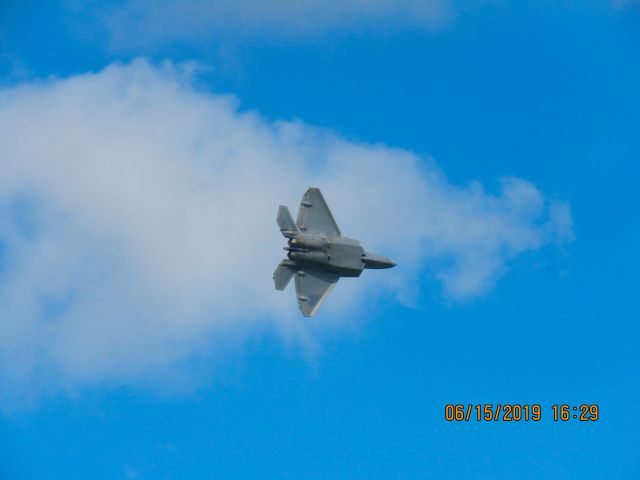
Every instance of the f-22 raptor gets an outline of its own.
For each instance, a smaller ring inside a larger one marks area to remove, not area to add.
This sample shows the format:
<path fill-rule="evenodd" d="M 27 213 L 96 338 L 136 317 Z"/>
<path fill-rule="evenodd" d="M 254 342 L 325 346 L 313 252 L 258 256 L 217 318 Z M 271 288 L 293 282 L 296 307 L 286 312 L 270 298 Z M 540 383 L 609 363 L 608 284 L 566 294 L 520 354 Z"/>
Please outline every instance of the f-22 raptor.
<path fill-rule="evenodd" d="M 277 220 L 281 233 L 289 242 L 284 248 L 287 252 L 287 259 L 282 260 L 274 272 L 273 277 L 276 290 L 284 290 L 294 275 L 298 305 L 304 316 L 308 317 L 313 316 L 341 277 L 359 277 L 364 269 L 384 269 L 393 267 L 397 264 L 386 257 L 366 252 L 362 247 L 359 241 L 342 236 L 341 232 L 319 188 L 309 188 L 302 198 L 297 219 L 295 224 L 287 206 L 279 205 Z"/>

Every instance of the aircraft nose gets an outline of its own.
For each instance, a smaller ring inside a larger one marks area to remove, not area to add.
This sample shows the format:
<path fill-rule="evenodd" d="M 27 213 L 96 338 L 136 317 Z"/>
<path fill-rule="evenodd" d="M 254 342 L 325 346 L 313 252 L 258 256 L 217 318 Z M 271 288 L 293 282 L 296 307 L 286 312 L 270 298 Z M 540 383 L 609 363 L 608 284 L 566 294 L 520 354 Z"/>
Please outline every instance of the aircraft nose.
<path fill-rule="evenodd" d="M 386 258 L 385 267 L 382 268 L 392 268 L 396 266 L 397 264 L 397 263 L 390 259 Z"/>
<path fill-rule="evenodd" d="M 397 264 L 392 260 L 386 257 L 379 255 L 372 254 L 367 252 L 361 258 L 365 265 L 365 268 L 376 269 L 385 269 L 395 267 Z"/>

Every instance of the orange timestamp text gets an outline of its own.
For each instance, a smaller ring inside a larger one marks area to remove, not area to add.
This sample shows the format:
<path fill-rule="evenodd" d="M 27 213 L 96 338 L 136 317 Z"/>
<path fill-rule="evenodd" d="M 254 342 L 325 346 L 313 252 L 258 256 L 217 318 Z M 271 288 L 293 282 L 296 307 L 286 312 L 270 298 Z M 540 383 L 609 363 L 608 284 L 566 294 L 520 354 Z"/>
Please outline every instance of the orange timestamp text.
<path fill-rule="evenodd" d="M 464 422 L 475 421 L 496 422 L 500 421 L 505 422 L 539 422 L 543 417 L 543 407 L 539 404 L 499 404 L 446 404 L 444 410 L 445 420 L 449 422 Z M 597 421 L 600 417 L 600 407 L 596 404 L 583 404 L 574 406 L 569 404 L 553 404 L 551 408 L 552 417 L 554 421 L 568 422 L 572 420 L 584 422 Z"/>

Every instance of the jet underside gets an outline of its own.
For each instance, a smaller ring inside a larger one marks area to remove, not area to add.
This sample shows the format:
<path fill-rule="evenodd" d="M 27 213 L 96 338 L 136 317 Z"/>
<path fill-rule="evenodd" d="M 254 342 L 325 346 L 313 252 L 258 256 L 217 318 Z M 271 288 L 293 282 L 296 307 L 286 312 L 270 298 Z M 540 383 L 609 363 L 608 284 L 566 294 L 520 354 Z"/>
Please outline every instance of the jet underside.
<path fill-rule="evenodd" d="M 283 290 L 295 275 L 296 295 L 300 309 L 305 316 L 312 316 L 334 287 L 340 277 L 359 277 L 365 268 L 390 268 L 396 264 L 387 258 L 365 252 L 359 241 L 342 236 L 340 231 L 319 189 L 310 187 L 304 195 L 301 202 L 298 217 L 295 224 L 287 207 L 280 205 L 277 218 L 281 232 L 288 240 L 286 248 L 288 257 L 279 264 L 273 276 L 276 289 Z"/>

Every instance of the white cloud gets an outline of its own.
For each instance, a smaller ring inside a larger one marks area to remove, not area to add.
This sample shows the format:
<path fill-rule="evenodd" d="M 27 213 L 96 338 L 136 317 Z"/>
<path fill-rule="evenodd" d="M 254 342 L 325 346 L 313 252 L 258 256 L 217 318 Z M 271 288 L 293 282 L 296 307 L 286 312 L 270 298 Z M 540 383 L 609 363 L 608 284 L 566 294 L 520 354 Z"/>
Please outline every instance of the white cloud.
<path fill-rule="evenodd" d="M 338 30 L 365 30 L 373 28 L 388 28 L 402 25 L 430 29 L 439 28 L 451 15 L 450 0 L 277 0 L 266 2 L 262 0 L 192 0 L 170 1 L 144 0 L 125 0 L 104 17 L 115 46 L 121 48 L 156 46 L 164 42 L 181 41 L 198 44 L 216 39 L 266 35 L 270 38 L 294 38 L 314 36 Z"/>
<path fill-rule="evenodd" d="M 476 181 L 462 187 L 450 184 L 432 162 L 405 151 L 378 145 L 357 144 L 301 123 L 269 122 L 254 113 L 239 112 L 234 98 L 195 91 L 186 74 L 168 64 L 158 68 L 140 60 L 128 65 L 113 65 L 100 72 L 0 90 L 0 374 L 9 386 L 65 388 L 105 381 L 125 383 L 178 368 L 182 361 L 231 335 L 268 326 L 302 335 L 309 325 L 321 325 L 345 311 L 375 311 L 375 293 L 410 302 L 422 276 L 431 275 L 442 283 L 445 297 L 466 299 L 488 291 L 513 257 L 571 235 L 571 217 L 567 205 L 549 202 L 530 182 L 515 178 L 503 178 L 500 193 L 489 193 Z M 400 266 L 384 272 L 366 272 L 360 280 L 340 283 L 314 323 L 301 323 L 292 292 L 275 292 L 270 275 L 284 253 L 274 217 L 277 205 L 284 202 L 294 208 L 308 185 L 321 186 L 345 234 L 362 240 L 367 248 L 398 260 Z"/>

